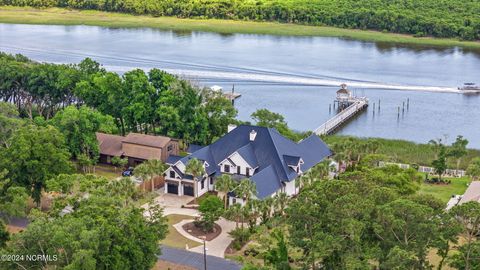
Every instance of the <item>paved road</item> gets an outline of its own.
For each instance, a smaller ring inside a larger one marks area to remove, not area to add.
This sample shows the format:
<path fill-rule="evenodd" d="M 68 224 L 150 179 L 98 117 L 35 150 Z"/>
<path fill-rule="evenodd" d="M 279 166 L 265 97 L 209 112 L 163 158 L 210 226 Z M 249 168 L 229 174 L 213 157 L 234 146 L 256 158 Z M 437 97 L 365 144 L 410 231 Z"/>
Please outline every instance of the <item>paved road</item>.
<path fill-rule="evenodd" d="M 198 253 L 189 251 L 162 246 L 162 254 L 159 259 L 179 264 L 190 266 L 200 270 L 204 270 L 204 259 L 203 254 Z M 240 270 L 242 266 L 237 263 L 229 260 L 213 256 L 207 255 L 206 261 L 208 270 Z"/>

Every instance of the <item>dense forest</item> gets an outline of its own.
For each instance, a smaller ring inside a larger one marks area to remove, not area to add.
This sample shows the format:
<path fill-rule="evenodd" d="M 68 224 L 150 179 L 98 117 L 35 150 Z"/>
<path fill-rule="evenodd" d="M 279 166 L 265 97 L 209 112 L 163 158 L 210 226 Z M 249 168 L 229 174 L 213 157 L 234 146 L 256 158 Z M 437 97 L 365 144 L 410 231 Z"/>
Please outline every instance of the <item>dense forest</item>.
<path fill-rule="evenodd" d="M 0 5 L 30 6 L 37 7 L 63 7 L 77 9 L 90 9 L 138 14 L 146 14 L 156 16 L 175 16 L 183 18 L 211 18 L 241 20 L 270 21 L 311 25 L 323 25 L 359 29 L 369 29 L 388 32 L 411 34 L 418 36 L 430 36 L 446 38 L 457 38 L 465 40 L 480 40 L 480 2 L 476 0 L 368 0 L 361 1 L 349 0 L 232 0 L 118 0 L 112 1 L 100 0 L 0 0 Z"/>

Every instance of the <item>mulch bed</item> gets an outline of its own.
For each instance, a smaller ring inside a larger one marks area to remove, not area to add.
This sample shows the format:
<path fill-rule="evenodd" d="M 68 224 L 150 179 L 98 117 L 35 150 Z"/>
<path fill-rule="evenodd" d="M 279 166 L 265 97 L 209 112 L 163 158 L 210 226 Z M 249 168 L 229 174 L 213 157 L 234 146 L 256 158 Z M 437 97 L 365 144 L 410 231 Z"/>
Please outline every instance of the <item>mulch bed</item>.
<path fill-rule="evenodd" d="M 204 240 L 200 237 L 202 237 L 206 236 L 206 241 L 210 241 L 217 237 L 221 232 L 221 228 L 218 224 L 214 224 L 214 228 L 213 228 L 212 232 L 205 233 L 202 229 L 198 227 L 192 222 L 183 225 L 182 227 L 186 232 L 195 237 Z"/>
<path fill-rule="evenodd" d="M 233 248 L 233 240 L 226 249 L 224 253 L 226 254 L 224 255 L 231 255 L 235 253 L 236 251 L 237 253 L 237 250 Z"/>

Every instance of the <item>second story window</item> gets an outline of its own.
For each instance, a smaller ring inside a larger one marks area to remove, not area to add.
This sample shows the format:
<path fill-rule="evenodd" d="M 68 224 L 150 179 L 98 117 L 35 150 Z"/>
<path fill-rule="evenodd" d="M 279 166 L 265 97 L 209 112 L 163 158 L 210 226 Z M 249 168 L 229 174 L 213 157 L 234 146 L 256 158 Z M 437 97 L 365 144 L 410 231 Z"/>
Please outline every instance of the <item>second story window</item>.
<path fill-rule="evenodd" d="M 170 178 L 175 178 L 175 172 L 174 171 L 170 171 Z"/>
<path fill-rule="evenodd" d="M 168 145 L 167 150 L 169 152 L 173 150 L 173 146 L 172 145 Z"/>
<path fill-rule="evenodd" d="M 225 172 L 229 173 L 230 171 L 230 166 L 225 164 L 224 167 L 224 172 Z"/>
<path fill-rule="evenodd" d="M 249 177 L 250 175 L 250 169 L 248 168 L 246 168 L 246 176 Z"/>
<path fill-rule="evenodd" d="M 237 166 L 237 174 L 241 174 L 241 167 L 239 166 Z"/>

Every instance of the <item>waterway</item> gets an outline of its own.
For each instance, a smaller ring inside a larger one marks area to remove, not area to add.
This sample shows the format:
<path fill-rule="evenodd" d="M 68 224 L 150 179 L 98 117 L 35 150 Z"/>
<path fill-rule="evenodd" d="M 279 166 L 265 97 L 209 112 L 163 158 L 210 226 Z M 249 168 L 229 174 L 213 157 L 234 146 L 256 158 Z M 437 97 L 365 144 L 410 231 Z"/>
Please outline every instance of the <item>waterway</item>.
<path fill-rule="evenodd" d="M 104 65 L 107 69 L 121 73 L 136 68 L 148 69 L 159 68 L 186 78 L 205 86 L 219 85 L 228 91 L 235 83 L 235 90 L 243 95 L 235 104 L 239 112 L 239 120 L 250 120 L 251 113 L 258 109 L 265 108 L 284 115 L 289 125 L 296 130 L 313 130 L 335 114 L 328 109 L 335 97 L 335 92 L 341 83 L 346 83 L 356 95 L 369 97 L 370 101 L 369 109 L 339 130 L 339 134 L 400 139 L 423 142 L 436 138 L 446 138 L 452 142 L 457 135 L 464 135 L 470 142 L 470 147 L 480 148 L 480 95 L 467 96 L 457 93 L 457 87 L 465 82 L 480 82 L 480 52 L 466 51 L 459 48 L 437 49 L 422 47 L 399 46 L 335 38 L 315 37 L 287 37 L 239 34 L 227 35 L 197 32 L 175 32 L 144 28 L 132 29 L 122 29 L 85 26 L 60 26 L 0 24 L 0 51 L 23 54 L 37 61 L 61 63 L 76 63 L 87 57 L 93 58 Z M 381 105 L 378 111 L 379 100 Z"/>

